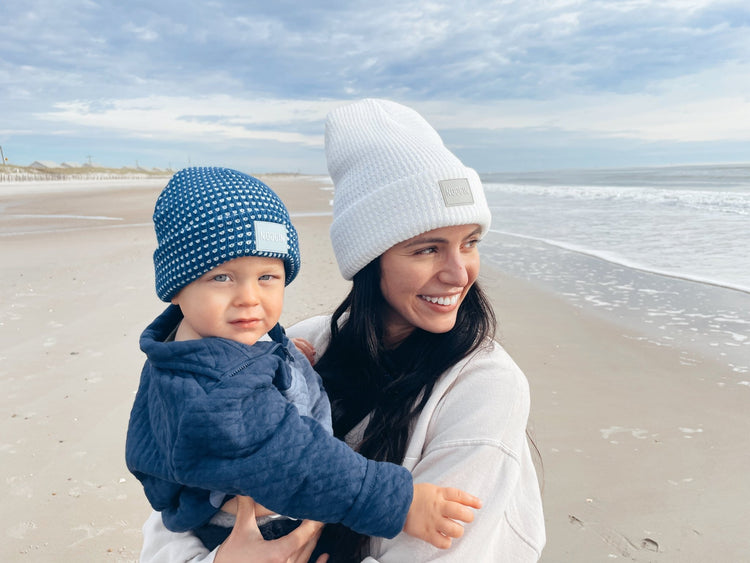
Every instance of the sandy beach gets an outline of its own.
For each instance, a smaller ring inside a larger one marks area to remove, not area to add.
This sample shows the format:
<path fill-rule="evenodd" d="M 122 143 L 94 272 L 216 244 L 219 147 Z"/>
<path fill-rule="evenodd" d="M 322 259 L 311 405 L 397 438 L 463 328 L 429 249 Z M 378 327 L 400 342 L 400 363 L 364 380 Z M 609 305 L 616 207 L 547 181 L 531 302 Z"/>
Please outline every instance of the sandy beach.
<path fill-rule="evenodd" d="M 137 561 L 141 542 L 140 527 L 150 511 L 140 486 L 125 468 L 124 447 L 127 422 L 143 360 L 137 341 L 142 330 L 165 306 L 155 297 L 151 256 L 156 243 L 151 224 L 153 204 L 165 180 L 105 182 L 96 186 L 53 183 L 45 185 L 0 184 L 0 238 L 3 282 L 0 288 L 0 378 L 5 392 L 0 400 L 0 452 L 4 506 L 1 523 L 5 539 L 0 551 L 1 561 Z M 532 389 L 531 433 L 540 453 L 548 542 L 542 561 L 550 563 L 624 561 L 663 562 L 750 561 L 750 484 L 744 475 L 750 464 L 750 437 L 747 410 L 750 386 L 721 386 L 730 368 L 710 360 L 685 362 L 679 347 L 656 346 L 634 330 L 607 323 L 553 294 L 500 272 L 484 268 L 480 278 L 494 301 L 499 319 L 498 337 L 527 375 Z M 328 236 L 331 188 L 322 178 L 276 175 L 263 178 L 287 203 L 300 236 L 302 263 L 300 275 L 287 290 L 283 324 L 290 324 L 310 315 L 330 312 L 349 289 L 337 270 Z"/>

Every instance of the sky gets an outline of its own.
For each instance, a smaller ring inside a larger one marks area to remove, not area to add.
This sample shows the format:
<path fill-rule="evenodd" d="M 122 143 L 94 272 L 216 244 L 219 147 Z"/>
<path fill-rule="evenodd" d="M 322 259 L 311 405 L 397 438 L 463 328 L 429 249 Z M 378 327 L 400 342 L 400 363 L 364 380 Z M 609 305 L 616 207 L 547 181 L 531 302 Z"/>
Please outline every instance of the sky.
<path fill-rule="evenodd" d="M 327 111 L 353 100 L 370 97 L 390 99 L 415 108 L 437 129 L 447 146 L 479 173 L 565 169 L 750 162 L 750 4 L 745 0 L 599 0 L 297 1 L 193 1 L 27 0 L 3 3 L 0 24 L 0 146 L 9 163 L 26 166 L 34 160 L 178 169 L 190 165 L 230 166 L 249 173 L 290 172 L 325 174 L 324 124 Z"/>

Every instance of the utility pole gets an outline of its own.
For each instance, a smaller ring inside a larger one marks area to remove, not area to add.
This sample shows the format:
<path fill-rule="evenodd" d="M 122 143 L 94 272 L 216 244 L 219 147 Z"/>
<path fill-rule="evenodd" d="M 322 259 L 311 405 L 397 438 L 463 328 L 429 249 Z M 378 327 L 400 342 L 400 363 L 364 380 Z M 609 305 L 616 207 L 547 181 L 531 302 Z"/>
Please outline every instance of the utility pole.
<path fill-rule="evenodd" d="M 2 163 L 4 166 L 7 165 L 2 148 L 2 146 L 0 146 L 0 158 L 2 158 Z"/>

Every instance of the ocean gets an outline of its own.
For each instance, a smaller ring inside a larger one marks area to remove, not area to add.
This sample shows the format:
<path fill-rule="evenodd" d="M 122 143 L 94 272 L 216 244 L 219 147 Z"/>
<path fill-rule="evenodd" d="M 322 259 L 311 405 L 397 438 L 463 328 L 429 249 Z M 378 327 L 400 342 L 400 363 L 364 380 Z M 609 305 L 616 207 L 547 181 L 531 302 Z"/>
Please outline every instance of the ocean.
<path fill-rule="evenodd" d="M 493 215 L 492 229 L 482 242 L 482 260 L 510 274 L 564 296 L 570 302 L 633 330 L 656 345 L 673 346 L 683 351 L 683 362 L 697 362 L 701 356 L 728 365 L 738 378 L 723 383 L 750 384 L 742 377 L 750 373 L 750 164 L 570 171 L 514 174 L 482 174 L 482 178 Z"/>

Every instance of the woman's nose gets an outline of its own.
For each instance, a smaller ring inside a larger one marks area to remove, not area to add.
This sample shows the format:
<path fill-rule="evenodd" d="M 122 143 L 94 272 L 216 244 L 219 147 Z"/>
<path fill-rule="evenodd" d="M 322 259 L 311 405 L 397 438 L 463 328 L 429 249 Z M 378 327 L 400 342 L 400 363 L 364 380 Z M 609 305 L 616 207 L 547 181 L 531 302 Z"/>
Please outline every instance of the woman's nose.
<path fill-rule="evenodd" d="M 438 278 L 443 283 L 456 287 L 464 287 L 468 282 L 469 278 L 467 270 L 467 262 L 468 258 L 464 256 L 459 252 L 455 252 L 447 255 L 440 272 Z"/>

